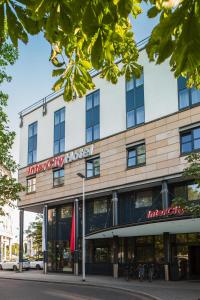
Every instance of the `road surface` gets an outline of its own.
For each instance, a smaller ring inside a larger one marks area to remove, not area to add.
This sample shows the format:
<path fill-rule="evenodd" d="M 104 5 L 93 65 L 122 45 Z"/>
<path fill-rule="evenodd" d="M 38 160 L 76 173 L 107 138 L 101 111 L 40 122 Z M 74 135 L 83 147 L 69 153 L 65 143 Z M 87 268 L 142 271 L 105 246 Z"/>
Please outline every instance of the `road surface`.
<path fill-rule="evenodd" d="M 130 293 L 115 289 L 102 288 L 98 287 L 86 286 L 82 286 L 67 284 L 62 284 L 39 282 L 28 281 L 22 280 L 4 279 L 0 279 L 0 300 L 63 300 L 61 299 L 70 300 L 80 300 L 78 299 L 87 300 L 148 300 L 149 298 L 142 296 L 134 295 Z"/>

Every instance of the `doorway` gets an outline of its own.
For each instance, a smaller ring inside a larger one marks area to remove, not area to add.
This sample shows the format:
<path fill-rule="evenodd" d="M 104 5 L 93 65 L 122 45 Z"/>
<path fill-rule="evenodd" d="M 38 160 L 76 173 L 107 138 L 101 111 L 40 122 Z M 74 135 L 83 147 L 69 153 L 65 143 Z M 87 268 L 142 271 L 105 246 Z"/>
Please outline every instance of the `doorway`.
<path fill-rule="evenodd" d="M 189 260 L 190 276 L 192 278 L 200 278 L 200 246 L 189 246 Z"/>

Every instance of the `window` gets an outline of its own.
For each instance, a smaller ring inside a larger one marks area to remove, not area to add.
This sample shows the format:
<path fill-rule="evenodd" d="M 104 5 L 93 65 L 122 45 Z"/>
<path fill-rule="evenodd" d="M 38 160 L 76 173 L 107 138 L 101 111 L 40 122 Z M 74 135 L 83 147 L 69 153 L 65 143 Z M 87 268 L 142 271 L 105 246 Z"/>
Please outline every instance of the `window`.
<path fill-rule="evenodd" d="M 62 108 L 54 113 L 54 155 L 61 153 L 65 151 L 65 108 Z"/>
<path fill-rule="evenodd" d="M 97 176 L 101 175 L 100 174 L 100 158 L 98 157 L 96 158 L 91 159 L 87 161 L 86 162 L 87 178 L 91 178 Z"/>
<path fill-rule="evenodd" d="M 95 200 L 93 203 L 93 214 L 100 214 L 107 213 L 107 200 Z"/>
<path fill-rule="evenodd" d="M 68 206 L 64 207 L 61 207 L 61 219 L 70 218 L 72 217 L 72 206 Z"/>
<path fill-rule="evenodd" d="M 178 85 L 179 103 L 179 108 L 180 110 L 185 108 L 192 107 L 192 106 L 200 103 L 200 90 L 198 90 L 194 88 L 188 89 L 186 85 L 187 79 L 186 79 L 183 77 L 179 77 L 178 80 Z"/>
<path fill-rule="evenodd" d="M 99 121 L 100 116 L 99 109 L 99 91 L 95 91 L 94 93 L 89 94 L 86 98 L 86 142 L 88 143 L 99 139 L 100 137 L 100 128 L 99 124 L 100 120 Z"/>
<path fill-rule="evenodd" d="M 36 191 L 36 177 L 31 177 L 33 178 L 28 178 L 27 181 L 27 193 L 32 193 Z"/>
<path fill-rule="evenodd" d="M 32 164 L 36 162 L 37 146 L 37 122 L 33 122 L 35 123 L 30 124 L 28 128 L 28 164 Z"/>
<path fill-rule="evenodd" d="M 146 161 L 146 153 L 145 144 L 139 144 L 141 145 L 137 145 L 128 149 L 127 150 L 127 167 L 129 168 L 137 166 L 144 165 Z"/>
<path fill-rule="evenodd" d="M 129 82 L 128 80 L 126 83 L 126 101 L 127 121 L 127 128 L 133 127 L 140 124 L 144 123 L 145 118 L 144 115 L 144 80 L 143 73 L 139 79 L 132 78 Z"/>
<path fill-rule="evenodd" d="M 181 154 L 185 154 L 190 153 L 194 151 L 199 151 L 200 149 L 200 127 L 198 127 L 193 129 L 192 129 L 186 132 L 181 133 Z"/>
<path fill-rule="evenodd" d="M 64 169 L 60 169 L 60 170 L 53 171 L 53 185 L 54 187 L 63 185 L 64 183 Z"/>
<path fill-rule="evenodd" d="M 174 189 L 174 196 L 176 197 L 180 197 L 187 200 L 191 201 L 200 200 L 200 186 L 199 188 L 198 184 L 192 183 L 185 183 L 187 184 L 175 186 Z"/>
<path fill-rule="evenodd" d="M 149 207 L 152 206 L 152 191 L 140 191 L 142 192 L 137 192 L 136 195 L 135 208 Z"/>

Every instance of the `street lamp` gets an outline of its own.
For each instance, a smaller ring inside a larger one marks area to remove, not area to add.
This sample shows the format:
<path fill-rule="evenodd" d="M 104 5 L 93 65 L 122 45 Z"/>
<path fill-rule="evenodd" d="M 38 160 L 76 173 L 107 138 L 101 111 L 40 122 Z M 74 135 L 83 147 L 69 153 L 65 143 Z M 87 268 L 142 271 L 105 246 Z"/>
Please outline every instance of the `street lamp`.
<path fill-rule="evenodd" d="M 78 175 L 82 180 L 82 281 L 85 281 L 85 256 L 86 258 L 85 251 L 85 175 L 84 175 L 81 173 L 77 173 L 77 177 Z"/>

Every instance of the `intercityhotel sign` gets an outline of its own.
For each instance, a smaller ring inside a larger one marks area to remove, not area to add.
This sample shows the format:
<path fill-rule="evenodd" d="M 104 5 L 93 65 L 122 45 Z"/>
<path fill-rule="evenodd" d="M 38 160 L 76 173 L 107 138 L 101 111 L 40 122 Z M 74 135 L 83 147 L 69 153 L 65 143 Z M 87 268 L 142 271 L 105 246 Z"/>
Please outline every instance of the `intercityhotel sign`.
<path fill-rule="evenodd" d="M 171 207 L 166 209 L 160 210 L 148 211 L 147 215 L 147 219 L 150 219 L 158 217 L 171 216 L 182 216 L 185 212 L 185 210 L 183 208 L 179 207 Z"/>
<path fill-rule="evenodd" d="M 51 158 L 45 162 L 44 163 L 40 163 L 29 167 L 27 170 L 27 172 L 28 176 L 47 171 L 48 170 L 55 168 L 62 168 L 64 165 L 65 164 L 84 158 L 91 156 L 93 154 L 94 146 L 95 145 L 91 145 L 91 146 L 79 149 L 79 150 L 72 151 L 64 155 Z"/>

